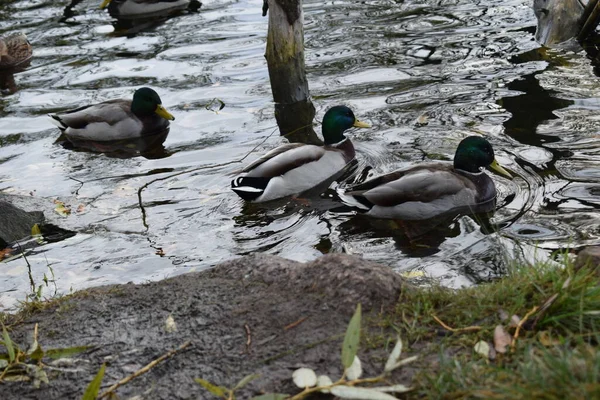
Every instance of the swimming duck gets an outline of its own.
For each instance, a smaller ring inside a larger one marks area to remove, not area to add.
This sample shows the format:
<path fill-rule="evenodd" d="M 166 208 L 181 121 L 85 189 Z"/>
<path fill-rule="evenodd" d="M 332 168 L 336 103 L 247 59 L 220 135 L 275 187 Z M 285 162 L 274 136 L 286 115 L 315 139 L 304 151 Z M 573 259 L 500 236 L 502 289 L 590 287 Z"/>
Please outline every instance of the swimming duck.
<path fill-rule="evenodd" d="M 32 56 L 32 48 L 25 34 L 19 32 L 10 35 L 6 37 L 0 38 L 0 69 L 6 69 L 15 67 L 23 64 L 30 60 Z"/>
<path fill-rule="evenodd" d="M 156 16 L 161 16 L 169 13 L 186 9 L 190 4 L 191 0 L 103 0 L 100 6 L 101 9 L 108 7 L 109 14 L 116 18 L 140 18 Z"/>
<path fill-rule="evenodd" d="M 456 151 L 453 164 L 447 163 L 429 163 L 395 171 L 349 188 L 339 195 L 341 200 L 347 204 L 364 210 L 366 215 L 378 218 L 405 220 L 423 220 L 454 213 L 487 211 L 495 205 L 496 189 L 491 178 L 483 172 L 482 168 L 487 167 L 511 179 L 510 174 L 495 161 L 493 148 L 487 140 L 478 136 L 470 136 L 460 142 Z"/>
<path fill-rule="evenodd" d="M 146 87 L 135 90 L 132 100 L 119 99 L 111 100 L 96 104 L 84 106 L 76 109 L 56 114 L 49 114 L 53 121 L 66 136 L 81 140 L 96 141 L 107 141 L 137 138 L 161 132 L 169 127 L 169 120 L 175 119 L 162 105 L 162 101 L 155 91 Z"/>
<path fill-rule="evenodd" d="M 242 170 L 243 175 L 231 181 L 232 190 L 246 201 L 263 202 L 301 193 L 315 187 L 344 170 L 347 164 L 355 158 L 355 150 L 351 140 L 345 137 L 344 132 L 353 127 L 366 128 L 370 125 L 357 120 L 351 109 L 345 106 L 336 106 L 329 109 L 324 116 L 322 126 L 322 132 L 324 140 L 324 146 L 299 143 L 291 143 L 280 146 L 269 152 Z"/>

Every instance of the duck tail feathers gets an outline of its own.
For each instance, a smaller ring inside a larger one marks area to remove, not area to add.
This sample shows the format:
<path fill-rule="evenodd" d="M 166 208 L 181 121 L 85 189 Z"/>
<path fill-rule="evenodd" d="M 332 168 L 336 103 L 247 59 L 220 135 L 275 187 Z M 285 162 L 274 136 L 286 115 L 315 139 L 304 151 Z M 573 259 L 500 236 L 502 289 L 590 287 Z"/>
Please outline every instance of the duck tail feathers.
<path fill-rule="evenodd" d="M 60 129 L 64 131 L 64 130 L 68 128 L 68 127 L 61 119 L 57 114 L 49 114 L 47 115 L 51 118 L 51 122 L 55 125 Z"/>
<path fill-rule="evenodd" d="M 374 205 L 371 203 L 358 192 L 347 192 L 343 189 L 338 188 L 336 191 L 342 203 L 346 204 L 345 205 L 365 211 L 370 210 Z"/>
<path fill-rule="evenodd" d="M 237 194 L 243 199 L 247 201 L 251 201 L 256 199 L 261 196 L 264 192 L 271 178 L 257 177 L 249 177 L 243 176 L 232 180 L 231 185 L 233 191 Z"/>

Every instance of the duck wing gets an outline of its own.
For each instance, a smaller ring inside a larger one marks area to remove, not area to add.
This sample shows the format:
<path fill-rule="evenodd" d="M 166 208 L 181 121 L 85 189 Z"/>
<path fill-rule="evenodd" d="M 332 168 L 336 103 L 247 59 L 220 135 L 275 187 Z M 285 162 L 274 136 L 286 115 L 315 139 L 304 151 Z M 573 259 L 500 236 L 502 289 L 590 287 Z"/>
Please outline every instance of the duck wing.
<path fill-rule="evenodd" d="M 243 169 L 242 172 L 248 172 L 247 176 L 273 177 L 282 175 L 291 170 L 313 161 L 317 161 L 325 154 L 325 150 L 319 146 L 303 144 L 304 143 L 289 143 L 278 147 L 270 151 Z"/>
<path fill-rule="evenodd" d="M 131 111 L 131 100 L 117 99 L 82 107 L 62 113 L 54 114 L 48 114 L 62 131 L 63 130 L 67 135 L 83 139 L 92 140 L 116 140 L 131 137 L 140 137 L 143 128 L 143 124 Z"/>
<path fill-rule="evenodd" d="M 405 170 L 397 171 L 387 174 L 350 188 L 345 194 L 352 196 L 366 206 L 371 207 L 375 205 L 383 207 L 392 207 L 407 202 L 415 202 L 428 203 L 446 197 L 454 197 L 464 191 L 464 195 L 476 197 L 477 189 L 471 180 L 455 172 L 450 164 L 431 164 L 429 165 L 422 165 Z"/>

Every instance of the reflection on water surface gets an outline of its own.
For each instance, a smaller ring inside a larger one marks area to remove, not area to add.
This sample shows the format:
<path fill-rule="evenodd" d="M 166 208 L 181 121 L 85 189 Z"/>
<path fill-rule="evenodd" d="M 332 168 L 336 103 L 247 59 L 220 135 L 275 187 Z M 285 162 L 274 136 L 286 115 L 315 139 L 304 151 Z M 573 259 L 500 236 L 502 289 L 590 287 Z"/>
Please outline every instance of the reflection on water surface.
<path fill-rule="evenodd" d="M 40 281 L 48 265 L 53 268 L 60 292 L 113 282 L 142 282 L 209 267 L 220 261 L 255 251 L 264 251 L 299 260 L 309 260 L 325 252 L 349 251 L 390 265 L 399 271 L 418 270 L 451 286 L 467 285 L 505 274 L 507 256 L 543 260 L 555 249 L 599 242 L 599 158 L 598 79 L 584 52 L 541 51 L 533 39 L 534 16 L 527 0 L 390 1 L 305 1 L 305 26 L 308 78 L 319 121 L 328 107 L 344 102 L 374 129 L 349 133 L 357 149 L 360 180 L 419 162 L 451 159 L 460 138 L 480 132 L 490 139 L 500 162 L 518 176 L 512 181 L 493 175 L 499 192 L 499 208 L 490 221 L 466 216 L 450 221 L 417 240 L 392 226 L 377 226 L 337 203 L 332 189 L 309 205 L 286 200 L 266 207 L 245 204 L 229 189 L 230 175 L 252 159 L 283 142 L 277 135 L 264 52 L 268 19 L 261 17 L 262 0 L 205 1 L 200 12 L 183 14 L 125 33 L 107 13 L 97 9 L 99 1 L 19 0 L 0 4 L 0 35 L 18 28 L 26 33 L 35 47 L 31 67 L 14 75 L 14 88 L 0 96 L 0 191 L 34 197 L 50 220 L 78 235 L 33 249 L 29 254 L 35 280 Z M 44 115 L 112 98 L 128 97 L 141 85 L 158 88 L 164 105 L 177 117 L 163 146 L 168 157 L 117 158 L 91 152 L 73 151 L 55 143 L 59 133 Z M 3 264 L 0 273 L 0 304 L 9 308 L 29 290 L 25 261 L 19 259 Z M 52 199 L 59 199 L 74 210 L 67 218 L 53 213 Z M 147 229 L 138 204 L 138 189 L 147 184 L 142 193 Z M 256 152 L 237 163 L 256 146 Z"/>

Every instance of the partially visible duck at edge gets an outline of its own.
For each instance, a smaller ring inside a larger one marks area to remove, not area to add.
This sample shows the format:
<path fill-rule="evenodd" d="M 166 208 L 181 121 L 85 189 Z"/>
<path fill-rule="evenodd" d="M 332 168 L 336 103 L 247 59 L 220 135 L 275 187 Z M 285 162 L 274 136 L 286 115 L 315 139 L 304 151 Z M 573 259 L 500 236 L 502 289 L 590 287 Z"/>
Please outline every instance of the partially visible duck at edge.
<path fill-rule="evenodd" d="M 353 206 L 363 211 L 366 215 L 377 218 L 404 220 L 422 220 L 449 215 L 454 213 L 490 211 L 495 206 L 496 190 L 494 181 L 481 170 L 487 167 L 509 178 L 513 177 L 495 160 L 494 151 L 491 145 L 484 137 L 471 136 L 462 140 L 457 147 L 453 163 L 427 163 L 389 173 L 351 187 L 340 193 L 341 200 L 348 205 Z"/>
<path fill-rule="evenodd" d="M 165 131 L 169 126 L 169 121 L 176 119 L 163 106 L 159 96 L 152 88 L 142 87 L 134 92 L 132 100 L 122 99 L 111 100 L 82 107 L 61 113 L 49 114 L 52 120 L 67 137 L 79 140 L 98 141 L 108 141 L 132 139 Z"/>
<path fill-rule="evenodd" d="M 115 18 L 131 19 L 158 16 L 163 16 L 172 12 L 181 11 L 190 7 L 191 0 L 103 0 L 100 6 L 101 10 L 108 7 L 109 14 Z"/>
<path fill-rule="evenodd" d="M 343 106 L 336 106 L 329 109 L 324 116 L 322 124 L 322 132 L 324 140 L 324 146 L 299 143 L 291 143 L 280 146 L 261 157 L 242 170 L 242 175 L 232 181 L 232 190 L 244 200 L 258 202 L 262 202 L 299 194 L 315 187 L 342 172 L 348 163 L 355 158 L 355 150 L 351 140 L 345 137 L 344 132 L 353 127 L 366 128 L 370 126 L 358 120 L 350 108 Z"/>
<path fill-rule="evenodd" d="M 25 34 L 18 32 L 9 35 L 5 37 L 0 38 L 0 69 L 8 69 L 21 66 L 27 63 L 31 58 L 33 53 L 31 44 L 29 42 Z"/>

